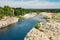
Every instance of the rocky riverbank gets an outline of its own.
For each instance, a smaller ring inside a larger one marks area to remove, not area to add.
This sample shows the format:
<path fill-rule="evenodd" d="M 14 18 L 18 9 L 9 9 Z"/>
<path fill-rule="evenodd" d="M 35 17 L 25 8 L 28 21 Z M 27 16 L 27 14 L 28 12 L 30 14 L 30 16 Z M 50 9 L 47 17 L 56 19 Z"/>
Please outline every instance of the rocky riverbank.
<path fill-rule="evenodd" d="M 34 28 L 29 32 L 25 38 L 25 40 L 60 40 L 60 23 L 58 22 L 45 22 L 47 23 L 42 22 L 40 23 L 41 27 L 40 25 L 39 29 Z"/>
<path fill-rule="evenodd" d="M 18 20 L 18 18 L 14 17 L 6 17 L 0 20 L 0 28 L 3 28 L 9 25 L 17 22 Z"/>
<path fill-rule="evenodd" d="M 40 26 L 39 26 L 39 28 L 37 29 L 34 27 L 30 30 L 30 32 L 28 32 L 24 40 L 60 40 L 60 22 L 56 21 L 56 20 L 59 20 L 57 19 L 58 16 L 57 15 L 58 13 L 53 16 L 52 16 L 52 13 L 47 13 L 45 14 L 45 13 L 40 13 L 45 16 L 44 16 L 49 18 L 49 21 L 46 21 L 46 22 L 41 22 L 39 23 Z M 54 19 L 56 19 L 55 21 Z M 56 16 L 54 17 L 54 16 Z M 49 16 L 50 15 L 50 16 Z M 55 17 L 56 17 L 56 18 Z M 53 19 L 52 18 L 53 18 Z M 52 19 L 52 20 L 51 20 Z M 52 21 L 53 20 L 53 21 Z"/>

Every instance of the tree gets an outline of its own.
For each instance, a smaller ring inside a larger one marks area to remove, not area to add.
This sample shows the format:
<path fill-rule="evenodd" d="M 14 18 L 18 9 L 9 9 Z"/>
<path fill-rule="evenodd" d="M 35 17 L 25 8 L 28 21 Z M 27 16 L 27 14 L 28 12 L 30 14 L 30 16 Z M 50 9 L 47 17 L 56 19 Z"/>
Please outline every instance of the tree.
<path fill-rule="evenodd" d="M 2 7 L 0 7 L 0 19 L 3 18 L 4 14 L 4 11 Z"/>
<path fill-rule="evenodd" d="M 0 8 L 0 14 L 3 14 L 4 12 L 3 8 L 1 6 Z"/>
<path fill-rule="evenodd" d="M 4 6 L 4 12 L 6 16 L 13 16 L 13 13 L 11 11 L 12 8 L 8 6 Z"/>

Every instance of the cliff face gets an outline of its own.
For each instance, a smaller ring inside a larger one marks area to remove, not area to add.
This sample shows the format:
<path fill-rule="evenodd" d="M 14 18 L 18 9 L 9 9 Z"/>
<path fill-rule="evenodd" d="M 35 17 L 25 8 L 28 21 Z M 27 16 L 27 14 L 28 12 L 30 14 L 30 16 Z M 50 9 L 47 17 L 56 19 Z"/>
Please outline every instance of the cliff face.
<path fill-rule="evenodd" d="M 18 20 L 18 18 L 14 17 L 9 17 L 7 18 L 3 19 L 5 20 L 0 20 L 0 28 L 2 28 L 14 23 L 16 23 Z"/>

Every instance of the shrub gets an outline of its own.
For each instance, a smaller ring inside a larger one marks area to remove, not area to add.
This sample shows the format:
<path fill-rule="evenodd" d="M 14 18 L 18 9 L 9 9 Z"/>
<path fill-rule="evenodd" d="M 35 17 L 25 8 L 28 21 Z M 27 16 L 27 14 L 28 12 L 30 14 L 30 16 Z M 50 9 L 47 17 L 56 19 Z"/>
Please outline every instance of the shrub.
<path fill-rule="evenodd" d="M 39 29 L 41 25 L 40 24 L 36 24 L 34 27 L 37 29 Z"/>

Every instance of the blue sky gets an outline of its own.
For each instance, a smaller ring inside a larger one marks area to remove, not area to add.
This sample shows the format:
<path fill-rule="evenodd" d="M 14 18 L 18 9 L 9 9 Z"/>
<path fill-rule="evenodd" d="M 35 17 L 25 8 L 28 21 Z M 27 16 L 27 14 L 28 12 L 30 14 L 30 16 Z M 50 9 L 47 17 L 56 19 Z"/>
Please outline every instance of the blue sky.
<path fill-rule="evenodd" d="M 2 6 L 7 5 L 8 5 L 12 7 L 17 7 L 28 8 L 33 8 L 40 9 L 44 8 L 42 9 L 47 8 L 60 8 L 60 0 L 0 0 L 0 6 L 4 7 Z"/>

